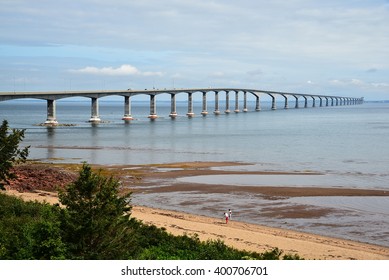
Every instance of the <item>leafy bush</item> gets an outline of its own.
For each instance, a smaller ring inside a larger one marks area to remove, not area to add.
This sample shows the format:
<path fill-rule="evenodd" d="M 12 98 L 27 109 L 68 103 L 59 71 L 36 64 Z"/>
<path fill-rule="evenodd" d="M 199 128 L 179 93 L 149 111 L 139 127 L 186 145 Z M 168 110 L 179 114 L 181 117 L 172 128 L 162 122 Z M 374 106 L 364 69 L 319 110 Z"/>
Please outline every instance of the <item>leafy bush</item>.
<path fill-rule="evenodd" d="M 112 177 L 106 177 L 98 173 L 93 172 L 89 165 L 84 164 L 79 174 L 79 178 L 59 193 L 60 202 L 66 207 L 62 212 L 62 223 L 63 238 L 67 245 L 70 258 L 79 259 L 125 259 L 130 257 L 128 254 L 131 248 L 133 241 L 133 231 L 131 227 L 130 216 L 131 206 L 129 205 L 130 197 L 130 193 L 123 196 L 119 196 L 119 184 L 118 180 Z"/>
<path fill-rule="evenodd" d="M 27 147 L 19 150 L 19 144 L 24 137 L 25 130 L 12 129 L 11 133 L 9 133 L 9 128 L 8 123 L 5 119 L 0 127 L 0 189 L 4 189 L 4 184 L 8 184 L 8 180 L 16 177 L 10 170 L 15 162 L 24 161 L 26 160 L 29 152 Z"/>
<path fill-rule="evenodd" d="M 61 235 L 59 217 L 59 209 L 48 204 L 44 204 L 36 202 L 26 202 L 18 198 L 10 196 L 0 193 L 0 259 L 61 259 L 65 258 L 65 245 L 62 240 Z"/>

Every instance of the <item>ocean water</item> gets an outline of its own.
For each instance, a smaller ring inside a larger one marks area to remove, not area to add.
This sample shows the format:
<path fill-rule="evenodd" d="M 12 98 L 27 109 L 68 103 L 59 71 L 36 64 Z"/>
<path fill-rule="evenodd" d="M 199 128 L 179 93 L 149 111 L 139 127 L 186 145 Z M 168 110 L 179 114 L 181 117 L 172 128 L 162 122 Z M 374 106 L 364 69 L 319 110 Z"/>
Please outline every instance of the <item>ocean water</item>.
<path fill-rule="evenodd" d="M 133 203 L 175 210 L 181 210 L 222 218 L 222 212 L 229 208 L 234 209 L 234 219 L 328 235 L 389 246 L 389 199 L 385 197 L 314 197 L 294 198 L 272 201 L 262 197 L 239 192 L 239 185 L 268 185 L 276 187 L 280 185 L 326 187 L 338 187 L 389 190 L 389 103 L 366 103 L 361 105 L 306 108 L 284 110 L 281 102 L 275 111 L 270 110 L 270 103 L 262 102 L 262 112 L 254 112 L 255 103 L 249 101 L 249 112 L 234 113 L 231 104 L 232 114 L 213 115 L 213 101 L 208 104 L 208 117 L 201 116 L 201 102 L 194 102 L 195 118 L 186 118 L 187 102 L 178 102 L 177 109 L 179 116 L 175 120 L 169 119 L 170 101 L 157 101 L 158 120 L 148 120 L 149 104 L 146 100 L 132 102 L 132 115 L 136 119 L 126 124 L 120 119 L 123 115 L 123 100 L 101 100 L 100 102 L 100 117 L 105 122 L 95 125 L 88 123 L 90 116 L 90 103 L 84 100 L 57 100 L 57 119 L 59 123 L 76 125 L 51 128 L 37 126 L 46 120 L 46 101 L 20 100 L 0 102 L 0 119 L 7 119 L 11 127 L 27 129 L 23 145 L 30 145 L 30 158 L 48 161 L 79 162 L 114 165 L 119 164 L 140 164 L 194 161 L 235 161 L 249 163 L 253 165 L 223 168 L 234 170 L 283 171 L 299 172 L 308 171 L 323 173 L 319 176 L 298 176 L 293 178 L 285 176 L 262 177 L 255 175 L 216 177 L 218 176 L 182 178 L 189 182 L 224 183 L 238 186 L 236 193 L 212 194 L 186 192 L 163 194 L 145 194 L 134 196 Z M 270 217 L 266 212 L 302 204 L 308 208 L 332 209 L 331 213 L 317 218 L 302 218 Z M 225 104 L 220 100 L 220 110 Z"/>

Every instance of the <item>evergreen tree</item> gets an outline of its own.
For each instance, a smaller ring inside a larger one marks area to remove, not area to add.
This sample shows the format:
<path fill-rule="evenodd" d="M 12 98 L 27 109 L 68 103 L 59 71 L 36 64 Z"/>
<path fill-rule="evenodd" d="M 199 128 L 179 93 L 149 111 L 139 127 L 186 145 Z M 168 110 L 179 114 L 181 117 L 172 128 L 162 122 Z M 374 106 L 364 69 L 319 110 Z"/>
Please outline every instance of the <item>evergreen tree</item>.
<path fill-rule="evenodd" d="M 131 212 L 130 199 L 130 193 L 119 197 L 119 184 L 118 180 L 112 177 L 107 178 L 99 173 L 94 173 L 89 165 L 84 164 L 79 174 L 79 178 L 73 183 L 67 186 L 65 190 L 60 192 L 59 197 L 61 203 L 65 206 L 62 225 L 63 231 L 63 238 L 67 245 L 70 259 L 126 259 L 130 257 L 133 241 L 130 217 Z"/>
<path fill-rule="evenodd" d="M 10 172 L 12 167 L 15 162 L 23 162 L 27 159 L 29 146 L 19 150 L 19 144 L 24 137 L 25 130 L 12 129 L 11 133 L 9 133 L 9 128 L 7 120 L 4 120 L 0 128 L 0 189 L 4 189 L 4 184 L 8 184 L 8 179 L 12 179 L 16 177 L 14 173 Z"/>

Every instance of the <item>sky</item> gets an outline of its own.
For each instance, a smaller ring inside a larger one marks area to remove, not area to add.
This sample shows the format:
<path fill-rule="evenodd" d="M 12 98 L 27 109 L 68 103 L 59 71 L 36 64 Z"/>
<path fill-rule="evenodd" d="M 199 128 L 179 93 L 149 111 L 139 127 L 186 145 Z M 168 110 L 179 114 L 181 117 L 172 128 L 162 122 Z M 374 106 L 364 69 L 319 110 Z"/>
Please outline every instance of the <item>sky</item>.
<path fill-rule="evenodd" d="M 364 96 L 366 100 L 389 100 L 389 0 L 284 0 L 213 0 L 65 0 L 0 0 L 0 91 L 102 90 L 125 89 L 230 87 L 356 97 Z"/>

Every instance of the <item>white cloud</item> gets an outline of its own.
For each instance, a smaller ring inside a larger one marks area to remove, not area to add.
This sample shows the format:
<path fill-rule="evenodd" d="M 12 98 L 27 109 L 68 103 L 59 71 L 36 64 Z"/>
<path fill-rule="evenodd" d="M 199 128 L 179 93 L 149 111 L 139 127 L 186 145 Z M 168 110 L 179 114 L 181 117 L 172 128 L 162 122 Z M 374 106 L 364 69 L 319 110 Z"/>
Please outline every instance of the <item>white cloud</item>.
<path fill-rule="evenodd" d="M 215 71 L 217 72 L 210 73 L 210 74 L 209 76 L 213 78 L 220 78 L 225 76 L 225 73 L 220 71 Z"/>
<path fill-rule="evenodd" d="M 349 79 L 341 80 L 336 79 L 329 81 L 330 84 L 336 86 L 340 86 L 345 87 L 349 86 L 368 89 L 370 88 L 373 89 L 373 88 L 378 89 L 386 89 L 389 87 L 389 83 L 381 82 L 368 82 L 358 79 Z"/>
<path fill-rule="evenodd" d="M 100 68 L 89 66 L 79 69 L 72 69 L 68 72 L 75 73 L 89 74 L 98 75 L 119 76 L 130 76 L 134 75 L 141 76 L 163 76 L 163 72 L 155 72 L 147 71 L 143 72 L 131 65 L 125 64 L 117 68 L 109 67 L 104 67 Z"/>
<path fill-rule="evenodd" d="M 328 82 L 332 85 L 341 86 L 351 86 L 349 85 L 358 86 L 364 86 L 368 84 L 358 79 L 353 79 L 341 80 L 335 79 Z"/>
<path fill-rule="evenodd" d="M 372 83 L 372 86 L 378 88 L 389 88 L 389 83 Z"/>

